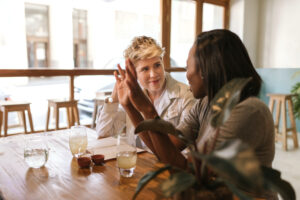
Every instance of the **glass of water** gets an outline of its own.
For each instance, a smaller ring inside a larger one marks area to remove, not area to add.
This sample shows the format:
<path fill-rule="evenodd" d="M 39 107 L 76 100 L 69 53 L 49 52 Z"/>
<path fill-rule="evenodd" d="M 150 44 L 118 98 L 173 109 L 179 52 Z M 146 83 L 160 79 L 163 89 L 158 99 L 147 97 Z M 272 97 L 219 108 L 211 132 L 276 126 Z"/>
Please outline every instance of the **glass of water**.
<path fill-rule="evenodd" d="M 137 158 L 137 154 L 134 137 L 131 138 L 131 137 L 126 136 L 126 134 L 121 134 L 118 136 L 117 143 L 117 156 L 116 154 L 117 160 L 117 166 L 119 169 L 120 175 L 124 177 L 130 177 L 134 174 L 134 170 L 136 166 Z"/>
<path fill-rule="evenodd" d="M 28 165 L 29 167 L 34 168 L 39 168 L 45 165 L 48 159 L 49 151 L 46 139 L 47 138 L 43 135 L 31 135 L 25 138 L 24 157 L 25 161 Z"/>
<path fill-rule="evenodd" d="M 77 157 L 85 153 L 85 150 L 86 152 L 88 142 L 87 141 L 87 134 L 86 129 L 84 126 L 76 125 L 71 127 L 69 139 L 69 144 L 70 150 L 73 156 Z"/>

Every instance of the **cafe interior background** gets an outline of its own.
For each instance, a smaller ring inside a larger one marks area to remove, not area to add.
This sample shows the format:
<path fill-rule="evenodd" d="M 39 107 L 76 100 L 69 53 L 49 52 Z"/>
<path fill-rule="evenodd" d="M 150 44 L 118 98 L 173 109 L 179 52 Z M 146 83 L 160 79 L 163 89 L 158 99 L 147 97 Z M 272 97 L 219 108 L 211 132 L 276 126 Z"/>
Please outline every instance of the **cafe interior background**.
<path fill-rule="evenodd" d="M 167 51 L 165 61 L 167 68 L 179 68 L 170 73 L 178 80 L 186 82 L 185 74 L 182 69 L 186 64 L 187 55 L 197 33 L 217 28 L 227 28 L 239 35 L 247 48 L 253 63 L 264 82 L 261 91 L 260 97 L 267 105 L 269 101 L 266 93 L 278 93 L 287 94 L 300 79 L 297 75 L 300 65 L 300 30 L 299 25 L 300 15 L 299 11 L 300 5 L 300 0 L 230 0 L 228 6 L 224 6 L 228 0 L 204 0 L 201 14 L 198 1 L 188 0 L 68 0 L 63 1 L 53 0 L 0 0 L 0 69 L 102 69 L 107 70 L 116 68 L 116 64 L 121 63 L 124 67 L 123 51 L 134 36 L 145 35 L 153 37 L 163 45 Z M 35 130 L 42 130 L 45 126 L 48 98 L 69 98 L 69 78 L 64 76 L 38 77 L 2 77 L 0 72 L 0 99 L 25 100 L 31 102 L 32 116 Z M 110 75 L 97 75 L 93 76 L 75 76 L 75 99 L 79 99 L 80 122 L 87 125 L 91 124 L 93 108 L 93 100 L 97 92 L 111 91 L 114 84 L 114 77 Z M 292 183 L 297 193 L 300 191 L 300 175 L 297 169 L 300 165 L 299 160 L 299 150 L 293 149 L 293 144 L 287 152 L 283 151 L 280 145 L 276 145 L 276 153 L 274 165 L 282 171 L 284 177 Z M 18 122 L 18 116 L 15 112 L 9 115 L 10 126 Z M 9 129 L 9 135 L 23 130 L 19 127 Z M 61 111 L 61 124 L 66 122 L 65 112 Z M 300 122 L 297 118 L 296 122 L 298 133 L 300 130 Z M 160 11 L 168 11 L 169 15 Z"/>

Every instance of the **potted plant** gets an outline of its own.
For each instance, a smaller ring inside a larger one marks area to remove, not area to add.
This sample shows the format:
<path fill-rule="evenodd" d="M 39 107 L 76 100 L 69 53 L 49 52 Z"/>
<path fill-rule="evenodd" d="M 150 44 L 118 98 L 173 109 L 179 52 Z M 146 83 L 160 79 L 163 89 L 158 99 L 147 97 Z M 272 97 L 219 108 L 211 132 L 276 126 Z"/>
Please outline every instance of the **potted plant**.
<path fill-rule="evenodd" d="M 295 96 L 292 97 L 293 105 L 293 111 L 296 118 L 300 119 L 300 82 L 297 82 L 292 88 L 291 93 L 295 95 Z"/>
<path fill-rule="evenodd" d="M 251 78 L 247 79 L 235 79 L 226 84 L 217 94 L 211 102 L 212 116 L 209 123 L 215 128 L 214 144 L 210 147 L 204 145 L 204 152 L 200 153 L 195 142 L 190 140 L 186 137 L 170 123 L 160 119 L 145 120 L 137 126 L 135 132 L 137 133 L 148 130 L 165 134 L 172 134 L 184 142 L 189 150 L 190 163 L 188 169 L 180 169 L 171 165 L 167 165 L 155 171 L 150 172 L 141 178 L 136 189 L 133 199 L 135 199 L 139 193 L 147 184 L 147 183 L 166 170 L 170 171 L 170 176 L 165 181 L 161 183 L 161 190 L 166 197 L 172 197 L 175 199 L 233 199 L 234 196 L 240 199 L 251 199 L 248 195 L 241 191 L 240 188 L 246 188 L 255 193 L 259 194 L 266 189 L 278 192 L 283 199 L 295 200 L 295 192 L 292 186 L 287 182 L 281 179 L 280 172 L 274 169 L 262 166 L 260 164 L 251 148 L 239 140 L 226 141 L 220 148 L 215 149 L 215 145 L 219 132 L 219 127 L 226 122 L 230 115 L 231 111 L 239 101 L 241 91 Z"/>

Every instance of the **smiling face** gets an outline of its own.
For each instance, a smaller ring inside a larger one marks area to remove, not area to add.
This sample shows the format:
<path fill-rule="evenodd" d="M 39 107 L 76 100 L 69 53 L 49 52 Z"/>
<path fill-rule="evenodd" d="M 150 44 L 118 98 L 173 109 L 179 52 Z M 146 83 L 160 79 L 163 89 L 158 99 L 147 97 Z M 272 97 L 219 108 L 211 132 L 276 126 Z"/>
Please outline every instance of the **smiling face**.
<path fill-rule="evenodd" d="M 190 88 L 195 98 L 201 98 L 205 96 L 206 94 L 203 82 L 203 79 L 201 74 L 201 70 L 196 68 L 195 53 L 196 49 L 194 45 L 190 50 L 189 53 L 187 61 L 187 71 L 186 76 L 189 82 Z"/>
<path fill-rule="evenodd" d="M 140 60 L 135 63 L 136 70 L 137 74 L 137 78 L 140 83 L 144 89 L 145 88 L 150 94 L 159 94 L 163 91 L 165 82 L 165 74 L 162 59 L 158 56 L 154 57 L 153 58 Z"/>

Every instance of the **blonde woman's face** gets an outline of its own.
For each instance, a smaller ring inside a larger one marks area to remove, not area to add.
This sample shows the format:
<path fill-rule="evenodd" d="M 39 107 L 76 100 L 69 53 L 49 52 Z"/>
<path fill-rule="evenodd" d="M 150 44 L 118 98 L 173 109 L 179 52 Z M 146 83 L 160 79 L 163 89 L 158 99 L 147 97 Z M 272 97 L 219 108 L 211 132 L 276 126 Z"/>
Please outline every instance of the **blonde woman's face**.
<path fill-rule="evenodd" d="M 145 88 L 149 92 L 151 93 L 162 92 L 165 81 L 165 74 L 162 59 L 158 56 L 159 57 L 155 57 L 148 59 L 141 60 L 136 62 L 135 67 L 136 67 L 137 77 L 138 80 L 144 89 Z"/>

